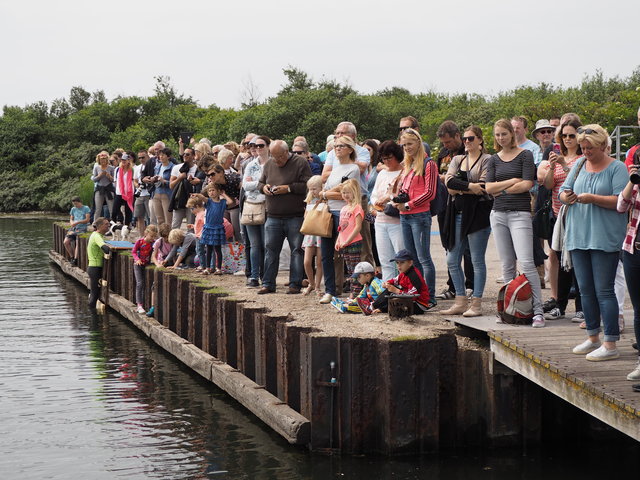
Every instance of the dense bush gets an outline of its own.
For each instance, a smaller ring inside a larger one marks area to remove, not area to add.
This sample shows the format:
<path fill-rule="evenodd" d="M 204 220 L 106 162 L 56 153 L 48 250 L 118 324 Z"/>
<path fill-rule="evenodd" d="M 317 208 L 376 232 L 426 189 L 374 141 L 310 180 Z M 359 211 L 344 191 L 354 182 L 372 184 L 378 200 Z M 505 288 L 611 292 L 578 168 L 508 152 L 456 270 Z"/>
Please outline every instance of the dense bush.
<path fill-rule="evenodd" d="M 102 149 L 112 150 L 118 147 L 137 150 L 161 139 L 175 149 L 180 132 L 191 130 L 196 138 L 207 137 L 217 144 L 232 139 L 239 142 L 249 130 L 291 142 L 296 135 L 305 135 L 314 151 L 323 150 L 326 137 L 340 121 L 349 120 L 357 125 L 360 139 L 377 138 L 382 140 L 396 137 L 399 117 L 412 115 L 419 119 L 425 140 L 437 148 L 436 130 L 442 121 L 452 119 L 462 126 L 477 124 L 489 135 L 494 121 L 499 118 L 523 115 L 532 121 L 571 111 L 578 113 L 587 122 L 600 123 L 611 131 L 617 125 L 635 125 L 637 109 L 640 104 L 640 68 L 627 78 L 606 78 L 600 73 L 585 78 L 580 86 L 561 88 L 545 84 L 521 87 L 490 97 L 474 94 L 448 94 L 433 92 L 414 94 L 403 88 L 393 87 L 366 96 L 347 85 L 325 80 L 316 82 L 305 73 L 289 66 L 283 71 L 287 81 L 279 93 L 261 103 L 253 101 L 239 110 L 199 106 L 192 98 L 179 94 L 165 77 L 158 77 L 153 96 L 147 97 L 117 97 L 109 102 L 102 91 L 90 93 L 80 87 L 72 87 L 69 98 L 54 100 L 49 107 L 44 101 L 23 107 L 5 106 L 0 121 L 0 164 L 3 174 L 0 178 L 0 211 L 47 210 L 68 210 L 70 196 L 80 194 L 85 202 L 90 202 L 92 187 L 89 177 L 95 156 Z M 640 140 L 640 131 L 625 139 L 624 149 Z"/>

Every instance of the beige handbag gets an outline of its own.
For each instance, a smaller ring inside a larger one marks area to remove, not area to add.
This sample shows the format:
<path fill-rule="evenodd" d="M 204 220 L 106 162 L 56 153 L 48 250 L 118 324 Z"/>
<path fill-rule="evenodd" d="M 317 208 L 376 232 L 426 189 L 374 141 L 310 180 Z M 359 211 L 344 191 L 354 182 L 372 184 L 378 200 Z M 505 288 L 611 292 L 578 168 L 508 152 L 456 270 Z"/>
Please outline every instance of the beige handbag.
<path fill-rule="evenodd" d="M 249 200 L 245 200 L 240 221 L 241 225 L 261 225 L 265 223 L 266 219 L 266 206 L 265 202 L 257 203 L 250 202 Z"/>
<path fill-rule="evenodd" d="M 329 210 L 326 201 L 320 201 L 310 210 L 306 211 L 303 223 L 300 230 L 302 234 L 307 235 L 318 236 L 328 238 L 332 238 L 332 215 Z"/>

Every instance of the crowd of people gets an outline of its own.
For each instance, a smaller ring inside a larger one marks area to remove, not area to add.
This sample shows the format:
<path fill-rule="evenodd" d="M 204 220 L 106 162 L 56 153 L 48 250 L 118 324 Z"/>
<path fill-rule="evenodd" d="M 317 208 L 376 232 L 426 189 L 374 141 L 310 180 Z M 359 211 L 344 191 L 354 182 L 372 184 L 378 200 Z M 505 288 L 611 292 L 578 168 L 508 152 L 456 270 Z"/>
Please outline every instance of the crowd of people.
<path fill-rule="evenodd" d="M 291 147 L 285 142 L 249 132 L 241 142 L 213 145 L 207 140 L 180 139 L 177 156 L 159 140 L 147 150 L 99 152 L 93 169 L 94 197 L 91 210 L 75 200 L 67 252 L 74 259 L 73 234 L 85 230 L 93 215 L 95 235 L 104 236 L 109 220 L 136 227 L 139 238 L 133 249 L 137 278 L 142 278 L 138 268 L 150 263 L 167 268 L 193 267 L 205 274 L 221 274 L 222 252 L 227 241 L 241 242 L 245 246 L 246 285 L 263 295 L 275 292 L 285 238 L 289 246 L 287 294 L 317 295 L 317 300 L 345 312 L 375 313 L 386 310 L 393 295 L 412 295 L 415 313 L 431 312 L 439 299 L 454 300 L 441 314 L 471 317 L 483 315 L 482 300 L 487 280 L 486 251 L 491 233 L 502 265 L 502 277 L 495 281 L 507 283 L 523 273 L 531 288 L 532 328 L 545 327 L 545 322 L 565 317 L 569 299 L 575 297 L 576 312 L 571 319 L 586 329 L 587 339 L 572 350 L 593 362 L 618 358 L 616 343 L 624 326 L 623 303 L 626 285 L 633 306 L 636 340 L 640 339 L 640 239 L 637 234 L 640 215 L 639 173 L 640 147 L 631 148 L 624 163 L 610 157 L 610 137 L 601 125 L 583 123 L 577 114 L 568 113 L 559 118 L 539 119 L 531 133 L 536 142 L 528 138 L 528 120 L 521 116 L 495 121 L 492 139 L 494 154 L 490 155 L 481 129 L 473 125 L 462 128 L 448 119 L 437 130 L 440 148 L 434 159 L 414 117 L 400 119 L 397 139 L 358 141 L 356 126 L 350 122 L 339 123 L 320 154 L 311 153 L 305 137 L 296 137 Z M 430 252 L 433 217 L 437 218 L 441 242 L 446 252 L 447 289 L 436 292 L 436 268 Z M 330 220 L 322 233 L 303 234 L 305 217 Z M 139 313 L 144 313 L 144 289 L 136 289 Z M 90 257 L 90 267 L 100 267 L 98 250 Z M 548 281 L 551 297 L 543 300 L 542 287 Z M 628 379 L 640 380 L 640 362 Z M 104 249 L 102 241 L 92 241 L 96 249 Z"/>

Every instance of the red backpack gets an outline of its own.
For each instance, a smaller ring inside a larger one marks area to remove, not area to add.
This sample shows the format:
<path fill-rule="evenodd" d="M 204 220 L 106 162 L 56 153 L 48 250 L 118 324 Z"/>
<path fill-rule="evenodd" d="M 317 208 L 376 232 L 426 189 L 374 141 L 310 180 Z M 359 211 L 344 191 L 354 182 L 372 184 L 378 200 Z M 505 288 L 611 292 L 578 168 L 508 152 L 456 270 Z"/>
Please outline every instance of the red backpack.
<path fill-rule="evenodd" d="M 527 278 L 523 273 L 504 285 L 500 290 L 498 295 L 497 306 L 498 315 L 504 323 L 511 324 L 527 325 L 531 323 L 534 315 L 533 310 L 532 291 L 531 286 Z"/>

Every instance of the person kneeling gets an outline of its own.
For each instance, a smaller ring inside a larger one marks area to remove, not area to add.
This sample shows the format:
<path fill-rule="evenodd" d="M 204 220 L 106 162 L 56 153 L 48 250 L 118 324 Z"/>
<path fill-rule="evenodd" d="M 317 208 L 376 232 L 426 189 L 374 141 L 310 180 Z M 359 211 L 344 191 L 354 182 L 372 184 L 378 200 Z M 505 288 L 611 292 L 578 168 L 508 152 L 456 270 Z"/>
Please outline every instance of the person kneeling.
<path fill-rule="evenodd" d="M 413 307 L 413 314 L 422 314 L 430 309 L 430 301 L 429 290 L 419 270 L 414 265 L 413 255 L 408 250 L 404 249 L 399 251 L 392 260 L 395 261 L 399 272 L 398 276 L 387 281 L 382 284 L 385 289 L 379 296 L 373 304 L 373 308 L 372 313 L 388 312 L 388 303 L 390 296 L 410 296 L 414 298 Z"/>
<path fill-rule="evenodd" d="M 355 299 L 346 302 L 334 296 L 330 304 L 342 313 L 363 313 L 369 316 L 373 311 L 373 304 L 384 291 L 381 280 L 375 276 L 375 268 L 368 262 L 360 262 L 355 266 L 352 278 L 357 279 L 358 283 L 364 286 Z"/>

